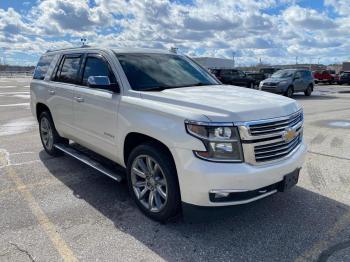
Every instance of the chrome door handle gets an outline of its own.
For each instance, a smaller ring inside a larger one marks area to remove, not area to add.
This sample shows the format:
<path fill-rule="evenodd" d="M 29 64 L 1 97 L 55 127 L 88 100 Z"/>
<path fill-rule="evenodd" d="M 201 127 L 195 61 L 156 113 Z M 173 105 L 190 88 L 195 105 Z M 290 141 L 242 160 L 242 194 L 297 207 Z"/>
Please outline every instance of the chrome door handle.
<path fill-rule="evenodd" d="M 49 90 L 50 95 L 54 95 L 55 93 L 55 91 L 53 90 Z"/>
<path fill-rule="evenodd" d="M 83 102 L 84 102 L 84 98 L 80 97 L 75 97 L 75 100 L 80 103 Z"/>

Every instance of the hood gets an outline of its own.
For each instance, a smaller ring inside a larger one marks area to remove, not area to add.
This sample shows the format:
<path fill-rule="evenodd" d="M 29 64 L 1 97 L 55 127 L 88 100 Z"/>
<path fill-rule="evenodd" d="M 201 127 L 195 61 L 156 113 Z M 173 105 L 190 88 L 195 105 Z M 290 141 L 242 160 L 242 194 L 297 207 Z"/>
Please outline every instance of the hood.
<path fill-rule="evenodd" d="M 291 78 L 268 78 L 264 80 L 264 82 L 279 83 L 279 82 L 288 80 Z"/>
<path fill-rule="evenodd" d="M 158 92 L 141 92 L 141 98 L 168 104 L 168 106 L 180 107 L 190 112 L 196 111 L 201 113 L 214 122 L 222 122 L 245 121 L 258 120 L 284 116 L 294 113 L 300 108 L 296 101 L 292 99 L 270 93 L 257 90 L 228 85 L 216 85 L 212 86 L 190 87 L 170 89 Z"/>

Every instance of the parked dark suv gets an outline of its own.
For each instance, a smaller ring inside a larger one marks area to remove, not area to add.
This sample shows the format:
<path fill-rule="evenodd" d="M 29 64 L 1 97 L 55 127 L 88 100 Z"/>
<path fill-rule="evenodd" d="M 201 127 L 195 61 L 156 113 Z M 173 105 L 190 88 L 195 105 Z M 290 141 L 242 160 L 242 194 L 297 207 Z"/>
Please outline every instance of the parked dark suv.
<path fill-rule="evenodd" d="M 250 88 L 254 88 L 255 84 L 255 80 L 242 71 L 235 69 L 211 69 L 210 72 L 216 76 L 222 83 L 227 84 L 233 85 L 246 87 Z"/>
<path fill-rule="evenodd" d="M 350 72 L 342 72 L 340 75 L 339 79 L 338 83 L 339 81 L 339 84 L 350 84 Z"/>

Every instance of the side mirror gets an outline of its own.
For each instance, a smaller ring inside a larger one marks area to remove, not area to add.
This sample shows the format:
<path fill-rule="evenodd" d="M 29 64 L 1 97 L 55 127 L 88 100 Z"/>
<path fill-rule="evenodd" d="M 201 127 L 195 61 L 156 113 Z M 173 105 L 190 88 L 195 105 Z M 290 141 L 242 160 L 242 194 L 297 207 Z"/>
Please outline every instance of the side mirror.
<path fill-rule="evenodd" d="M 117 83 L 110 83 L 110 81 L 108 77 L 106 76 L 89 76 L 87 81 L 87 85 L 92 88 L 94 88 L 108 90 L 112 91 L 116 93 L 120 93 L 120 89 Z"/>

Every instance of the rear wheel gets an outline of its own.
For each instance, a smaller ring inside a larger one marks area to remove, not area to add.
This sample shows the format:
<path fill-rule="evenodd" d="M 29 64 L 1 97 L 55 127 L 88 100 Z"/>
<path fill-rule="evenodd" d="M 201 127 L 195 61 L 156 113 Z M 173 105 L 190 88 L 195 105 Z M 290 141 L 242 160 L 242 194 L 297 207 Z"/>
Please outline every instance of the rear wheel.
<path fill-rule="evenodd" d="M 40 114 L 39 119 L 39 128 L 42 144 L 44 148 L 47 153 L 53 156 L 57 156 L 62 155 L 61 151 L 54 147 L 55 144 L 60 143 L 68 144 L 70 140 L 60 137 L 56 130 L 50 113 L 46 111 L 45 111 Z"/>
<path fill-rule="evenodd" d="M 178 184 L 176 168 L 171 157 L 167 151 L 157 144 L 152 143 L 150 144 L 143 144 L 135 148 L 130 155 L 127 166 L 128 176 L 128 182 L 129 190 L 134 200 L 137 205 L 145 215 L 155 220 L 163 222 L 177 215 L 180 209 L 180 192 Z"/>
<path fill-rule="evenodd" d="M 290 98 L 294 95 L 293 94 L 294 91 L 292 86 L 288 87 L 288 88 L 284 94 L 285 96 Z"/>
<path fill-rule="evenodd" d="M 313 86 L 311 85 L 307 86 L 309 87 L 304 91 L 305 96 L 310 96 L 313 90 Z"/>

